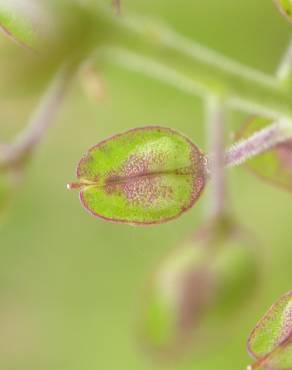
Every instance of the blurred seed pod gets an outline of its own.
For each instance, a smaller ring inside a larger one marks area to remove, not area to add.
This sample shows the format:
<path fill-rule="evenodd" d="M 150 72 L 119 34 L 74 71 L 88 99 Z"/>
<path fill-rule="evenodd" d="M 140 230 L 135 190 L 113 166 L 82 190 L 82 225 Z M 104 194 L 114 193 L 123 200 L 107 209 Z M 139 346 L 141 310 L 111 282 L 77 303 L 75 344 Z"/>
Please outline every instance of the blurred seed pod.
<path fill-rule="evenodd" d="M 206 251 L 202 245 L 194 245 L 191 240 L 173 251 L 162 261 L 153 275 L 149 284 L 144 298 L 141 321 L 139 323 L 139 335 L 143 345 L 150 354 L 163 360 L 180 354 L 185 347 L 192 334 L 193 329 L 200 320 L 206 306 L 210 299 L 212 288 L 212 284 L 207 265 Z"/>
<path fill-rule="evenodd" d="M 258 281 L 258 265 L 254 240 L 246 235 L 241 229 L 238 229 L 224 241 L 222 241 L 221 250 L 214 259 L 212 265 L 212 270 L 215 282 L 215 290 L 213 298 L 213 306 L 215 315 L 220 319 L 236 313 L 243 307 L 245 302 L 249 300 L 252 296 Z"/>
<path fill-rule="evenodd" d="M 237 313 L 251 297 L 258 280 L 258 264 L 254 238 L 250 236 L 246 230 L 236 224 L 229 217 L 212 220 L 200 229 L 193 240 L 193 249 L 200 245 L 206 250 L 206 264 L 208 267 L 208 274 L 211 278 L 212 284 L 212 292 L 207 311 L 210 317 L 221 320 L 231 316 Z"/>
<path fill-rule="evenodd" d="M 6 45 L 0 63 L 0 67 L 5 68 L 6 73 L 1 75 L 0 93 L 7 93 L 15 94 L 15 85 L 18 91 L 27 92 L 37 88 L 43 87 L 60 66 L 68 62 L 78 64 L 87 57 L 98 44 L 103 44 L 114 32 L 110 18 L 106 16 L 105 8 L 96 3 L 86 6 L 76 1 L 68 0 L 0 0 L 0 28 L 9 39 L 29 50 L 28 52 L 23 52 L 22 48 L 14 48 L 11 42 Z"/>
<path fill-rule="evenodd" d="M 275 0 L 275 2 L 277 6 L 280 11 L 285 17 L 289 22 L 292 22 L 292 0 Z"/>
<path fill-rule="evenodd" d="M 4 33 L 7 36 L 16 43 L 25 48 L 34 49 L 38 39 L 46 28 L 45 24 L 47 23 L 47 15 L 43 10 L 41 3 L 34 0 L 12 0 L 8 1 L 4 0 L 0 0 L 0 28 Z"/>
<path fill-rule="evenodd" d="M 85 46 L 78 43 L 80 38 L 90 36 L 90 27 L 93 20 L 89 10 L 77 2 L 69 0 L 41 0 L 0 0 L 0 27 L 7 36 L 21 46 L 32 49 L 36 51 L 47 52 L 48 43 L 53 42 L 54 44 L 59 42 L 63 43 L 65 41 L 81 49 Z M 86 21 L 90 23 L 85 27 Z M 80 27 L 84 27 L 82 33 Z M 50 50 L 55 52 L 57 50 Z"/>
<path fill-rule="evenodd" d="M 154 273 L 149 284 L 144 298 L 142 314 L 139 323 L 139 334 L 143 346 L 154 358 L 166 361 L 181 356 L 194 341 L 198 345 L 203 337 L 212 337 L 219 325 L 226 320 L 230 321 L 231 316 L 250 298 L 257 281 L 257 266 L 255 254 L 251 244 L 238 227 L 222 221 L 208 224 L 193 237 L 185 242 L 169 254 L 160 264 Z"/>
<path fill-rule="evenodd" d="M 292 140 L 284 142 L 249 160 L 245 164 L 247 168 L 260 178 L 270 183 L 281 187 L 289 191 L 292 191 Z M 237 139 L 245 139 L 252 135 L 257 131 L 262 129 L 272 122 L 270 119 L 259 117 L 254 117 L 245 124 L 243 126 L 237 135 Z"/>

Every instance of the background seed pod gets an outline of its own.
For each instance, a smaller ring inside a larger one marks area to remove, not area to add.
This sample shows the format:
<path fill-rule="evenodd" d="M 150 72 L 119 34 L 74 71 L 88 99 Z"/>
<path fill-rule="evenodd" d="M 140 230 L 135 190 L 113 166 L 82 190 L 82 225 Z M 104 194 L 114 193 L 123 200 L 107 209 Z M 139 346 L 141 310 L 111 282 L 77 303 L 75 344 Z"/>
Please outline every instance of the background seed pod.
<path fill-rule="evenodd" d="M 228 217 L 216 220 L 206 225 L 198 234 L 198 238 L 205 247 L 209 250 L 208 263 L 210 273 L 212 277 L 213 285 L 212 306 L 212 311 L 219 320 L 229 317 L 237 313 L 252 296 L 258 281 L 259 271 L 256 242 L 254 238 L 249 235 L 248 231 L 237 225 L 231 218 Z"/>
<path fill-rule="evenodd" d="M 275 0 L 275 2 L 278 7 L 280 11 L 285 17 L 289 22 L 292 22 L 292 1 L 290 0 Z"/>
<path fill-rule="evenodd" d="M 212 265 L 213 272 L 215 277 L 216 285 L 214 301 L 215 314 L 219 316 L 233 314 L 244 305 L 245 302 L 249 300 L 253 293 L 258 280 L 258 265 L 254 246 L 251 240 L 238 239 L 234 238 L 234 240 L 230 240 L 222 246 L 222 250 L 215 259 Z"/>
<path fill-rule="evenodd" d="M 197 348 L 201 338 L 212 338 L 220 329 L 227 319 L 229 322 L 251 297 L 257 282 L 257 263 L 253 246 L 248 239 L 244 238 L 239 228 L 213 223 L 202 229 L 193 237 L 183 243 L 164 258 L 153 274 L 143 299 L 143 307 L 139 323 L 139 333 L 143 346 L 154 357 L 166 360 L 181 356 L 195 342 Z M 221 334 L 221 341 L 225 336 Z"/>
<path fill-rule="evenodd" d="M 144 348 L 152 355 L 164 360 L 178 356 L 184 351 L 193 333 L 194 328 L 200 323 L 201 318 L 206 306 L 210 300 L 212 283 L 208 272 L 206 251 L 203 246 L 197 245 L 190 241 L 186 243 L 174 250 L 163 259 L 153 274 L 145 293 L 141 315 L 139 319 L 139 336 Z"/>

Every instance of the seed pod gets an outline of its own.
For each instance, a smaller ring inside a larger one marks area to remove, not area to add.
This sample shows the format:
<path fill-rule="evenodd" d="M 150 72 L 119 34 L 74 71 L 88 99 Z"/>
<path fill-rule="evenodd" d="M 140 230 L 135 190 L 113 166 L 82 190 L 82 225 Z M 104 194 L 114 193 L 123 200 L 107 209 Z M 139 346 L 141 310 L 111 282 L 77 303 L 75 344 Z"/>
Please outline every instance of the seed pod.
<path fill-rule="evenodd" d="M 23 47 L 33 49 L 35 48 L 39 38 L 43 35 L 48 28 L 48 20 L 44 5 L 45 2 L 42 3 L 35 0 L 0 0 L 0 29 L 11 39 Z"/>
<path fill-rule="evenodd" d="M 142 314 L 139 321 L 139 339 L 143 346 L 149 353 L 157 358 L 164 360 L 178 356 L 186 347 L 193 334 L 194 328 L 199 324 L 206 307 L 210 299 L 212 283 L 208 271 L 206 252 L 202 245 L 195 245 L 190 241 L 176 249 L 163 260 L 154 273 L 148 285 L 144 299 L 142 310 Z"/>
<path fill-rule="evenodd" d="M 258 274 L 258 268 L 256 254 L 252 244 L 254 243 L 251 239 L 247 239 L 243 234 L 241 237 L 234 237 L 223 243 L 221 252 L 218 251 L 218 255 L 214 260 L 212 267 L 213 274 L 215 282 L 215 287 L 214 302 L 215 314 L 220 318 L 237 312 L 252 295 L 257 282 Z"/>
<path fill-rule="evenodd" d="M 277 300 L 258 323 L 252 332 L 248 340 L 247 348 L 249 353 L 256 361 L 253 365 L 248 368 L 250 370 L 255 370 L 261 367 L 268 369 L 283 370 L 292 369 L 292 291 L 290 291 Z"/>
<path fill-rule="evenodd" d="M 197 241 L 204 245 L 208 252 L 208 267 L 213 283 L 213 289 L 211 309 L 215 317 L 221 319 L 238 311 L 251 296 L 256 285 L 258 276 L 258 267 L 256 253 L 255 243 L 254 239 L 249 236 L 247 232 L 228 218 L 223 218 L 213 221 L 208 224 L 197 233 Z"/>
<path fill-rule="evenodd" d="M 290 0 L 275 0 L 275 2 L 277 6 L 280 11 L 285 17 L 289 22 L 292 22 L 292 1 Z"/>
<path fill-rule="evenodd" d="M 173 130 L 162 127 L 150 126 L 131 130 L 103 141 L 90 149 L 79 162 L 77 170 L 78 183 L 69 184 L 68 189 L 79 189 L 81 203 L 85 209 L 94 216 L 110 221 L 142 226 L 165 222 L 176 218 L 193 206 L 199 197 L 205 185 L 205 158 L 198 148 L 188 138 Z"/>
<path fill-rule="evenodd" d="M 192 238 L 188 240 L 177 248 L 163 260 L 155 271 L 144 295 L 143 307 L 139 323 L 139 337 L 144 347 L 153 357 L 167 361 L 184 353 L 192 342 L 196 340 L 196 349 L 201 341 L 201 337 L 214 337 L 214 333 L 223 324 L 224 320 L 230 321 L 233 315 L 250 297 L 256 284 L 257 268 L 254 252 L 242 235 L 239 228 L 215 223 L 203 228 Z M 222 341 L 225 336 L 221 335 Z"/>

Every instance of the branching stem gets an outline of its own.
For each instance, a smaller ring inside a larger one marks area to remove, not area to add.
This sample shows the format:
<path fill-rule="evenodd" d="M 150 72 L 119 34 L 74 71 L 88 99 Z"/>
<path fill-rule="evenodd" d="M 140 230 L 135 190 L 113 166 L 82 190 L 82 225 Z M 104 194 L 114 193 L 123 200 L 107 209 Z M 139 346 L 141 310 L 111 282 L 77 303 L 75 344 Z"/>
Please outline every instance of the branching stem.
<path fill-rule="evenodd" d="M 116 17 L 102 6 L 98 5 L 95 10 L 107 25 L 111 32 L 106 44 L 108 48 L 100 48 L 98 52 L 99 57 L 106 55 L 107 60 L 121 64 L 132 70 L 144 73 L 149 76 L 160 80 L 193 95 L 197 95 L 203 99 L 210 96 L 215 96 L 219 99 L 224 99 L 226 109 L 237 109 L 253 114 L 257 114 L 274 119 L 276 123 L 255 134 L 250 138 L 231 147 L 225 154 L 225 164 L 229 167 L 235 166 L 291 137 L 292 107 L 292 95 L 282 82 L 285 75 L 290 67 L 291 48 L 290 46 L 279 68 L 278 76 L 270 76 L 234 61 L 176 33 L 163 25 L 156 25 L 152 22 L 133 16 L 125 17 Z M 17 163 L 31 153 L 54 120 L 65 94 L 72 72 L 71 68 L 63 68 L 58 74 L 42 100 L 39 107 L 31 119 L 28 125 L 9 148 L 5 160 L 6 165 Z"/>
<path fill-rule="evenodd" d="M 179 67 L 170 66 L 162 62 L 154 57 L 150 57 L 142 53 L 138 54 L 128 49 L 117 47 L 107 47 L 97 52 L 96 57 L 102 58 L 111 63 L 117 64 L 130 71 L 140 73 L 171 86 L 186 93 L 203 99 L 215 93 L 200 79 L 187 74 L 185 70 L 181 71 Z M 228 94 L 225 96 L 226 108 L 238 110 L 253 115 L 259 115 L 277 119 L 281 117 L 290 117 L 289 112 L 284 111 L 286 98 L 283 99 L 280 109 L 275 109 L 274 104 L 262 104 L 258 99 L 254 100 L 250 99 L 244 99 L 237 94 Z M 276 78 L 273 83 L 276 87 L 279 82 Z M 291 108 L 287 106 L 288 111 Z M 291 116 L 292 119 L 292 111 Z"/>
<path fill-rule="evenodd" d="M 16 138 L 12 144 L 8 146 L 7 150 L 4 154 L 4 158 L 1 158 L 1 166 L 6 167 L 16 165 L 25 160 L 31 153 L 47 132 L 47 130 L 53 123 L 65 96 L 70 81 L 73 74 L 72 66 L 62 67 L 55 77 L 42 98 L 39 105 L 29 121 L 28 125 L 24 129 Z"/>
<path fill-rule="evenodd" d="M 232 60 L 196 42 L 178 34 L 166 26 L 152 22 L 147 19 L 131 15 L 120 17 L 115 17 L 106 13 L 101 6 L 98 11 L 102 11 L 112 33 L 107 46 L 111 45 L 119 51 L 126 50 L 134 55 L 145 56 L 143 63 L 151 60 L 156 62 L 147 66 L 148 76 L 152 67 L 162 66 L 166 68 L 165 73 L 173 70 L 175 76 L 183 76 L 191 82 L 193 87 L 213 95 L 223 96 L 233 108 L 247 111 L 252 114 L 267 115 L 271 118 L 292 117 L 292 97 L 290 93 L 276 76 L 271 76 Z M 153 73 L 153 78 L 157 76 L 157 68 Z M 174 78 L 172 84 L 176 83 Z"/>

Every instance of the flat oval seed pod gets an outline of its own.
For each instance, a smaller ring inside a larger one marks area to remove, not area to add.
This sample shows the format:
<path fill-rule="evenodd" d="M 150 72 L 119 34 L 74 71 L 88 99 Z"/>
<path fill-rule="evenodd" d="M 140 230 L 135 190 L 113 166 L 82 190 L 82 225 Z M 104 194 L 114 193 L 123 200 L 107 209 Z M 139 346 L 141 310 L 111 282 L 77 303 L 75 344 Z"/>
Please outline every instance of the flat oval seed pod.
<path fill-rule="evenodd" d="M 40 17 L 39 11 L 40 11 L 39 7 L 36 1 L 32 0 L 0 0 L 0 30 L 7 36 L 15 42 L 21 46 L 27 48 L 33 48 L 35 44 L 37 36 L 35 28 L 37 17 Z"/>
<path fill-rule="evenodd" d="M 280 11 L 286 18 L 289 22 L 292 22 L 292 0 L 275 0 L 276 4 L 278 7 Z"/>
<path fill-rule="evenodd" d="M 139 317 L 138 326 L 139 339 L 142 346 L 155 360 L 172 361 L 177 359 L 189 349 L 201 351 L 202 338 L 207 338 L 210 343 L 218 332 L 222 341 L 224 341 L 224 334 L 219 331 L 235 318 L 235 313 L 239 311 L 249 299 L 254 292 L 257 278 L 257 266 L 254 251 L 246 242 L 245 238 L 241 238 L 241 233 L 239 228 L 235 226 L 225 232 L 222 228 L 218 229 L 216 225 L 211 226 L 207 225 L 193 237 L 187 240 L 165 256 L 152 275 L 143 296 L 142 307 Z"/>
<path fill-rule="evenodd" d="M 166 361 L 178 357 L 188 348 L 195 329 L 200 323 L 205 310 L 212 294 L 212 282 L 209 274 L 207 262 L 207 254 L 204 246 L 196 244 L 190 240 L 168 254 L 161 262 L 153 274 L 143 297 L 143 305 L 140 317 L 138 330 L 140 343 L 145 350 L 156 359 Z"/>
<path fill-rule="evenodd" d="M 248 340 L 247 348 L 250 355 L 257 361 L 248 369 L 253 370 L 263 367 L 268 369 L 283 370 L 288 370 L 292 369 L 292 290 L 284 295 L 274 304 L 257 324 L 255 328 L 252 332 Z"/>
<path fill-rule="evenodd" d="M 159 127 L 144 127 L 131 130 L 108 139 L 91 148 L 80 161 L 77 170 L 78 183 L 68 184 L 69 189 L 79 189 L 81 203 L 91 214 L 109 221 L 138 225 L 146 225 L 166 222 L 179 216 L 193 206 L 203 190 L 205 183 L 205 160 L 203 155 L 199 150 L 189 139 L 177 132 L 167 128 Z"/>
<path fill-rule="evenodd" d="M 246 167 L 261 178 L 275 185 L 277 185 L 287 190 L 292 191 L 292 139 L 283 143 L 277 145 L 273 148 L 253 158 L 246 162 Z M 237 136 L 238 139 L 243 139 L 249 137 L 257 131 L 262 129 L 272 122 L 270 119 L 258 117 L 255 117 L 246 123 L 240 131 Z"/>
<path fill-rule="evenodd" d="M 249 240 L 242 238 L 231 238 L 222 243 L 221 249 L 211 265 L 215 282 L 215 289 L 213 305 L 215 317 L 220 319 L 225 318 L 229 318 L 237 312 L 241 310 L 254 294 L 258 279 L 258 265 L 254 245 L 249 244 Z"/>

